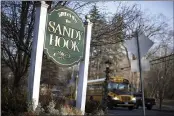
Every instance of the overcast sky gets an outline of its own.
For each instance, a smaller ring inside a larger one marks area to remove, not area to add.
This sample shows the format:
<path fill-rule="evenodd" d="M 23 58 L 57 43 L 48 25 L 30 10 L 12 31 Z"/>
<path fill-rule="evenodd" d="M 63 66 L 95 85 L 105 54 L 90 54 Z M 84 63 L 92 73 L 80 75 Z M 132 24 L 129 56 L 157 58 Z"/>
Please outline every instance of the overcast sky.
<path fill-rule="evenodd" d="M 174 2 L 172 1 L 123 1 L 129 5 L 136 4 L 134 3 L 138 4 L 142 11 L 147 13 L 148 14 L 157 15 L 162 14 L 169 20 L 168 23 L 171 27 L 172 29 L 173 27 L 173 8 Z M 100 9 L 103 9 L 102 12 L 106 12 L 108 11 L 112 13 L 116 13 L 116 9 L 117 9 L 118 2 L 110 1 L 105 2 L 107 1 L 103 2 L 98 2 L 97 5 Z"/>
<path fill-rule="evenodd" d="M 138 7 L 141 8 L 142 11 L 146 13 L 145 14 L 153 16 L 155 16 L 153 15 L 157 16 L 161 14 L 162 14 L 167 17 L 165 18 L 167 19 L 165 19 L 169 25 L 172 30 L 174 26 L 174 17 L 173 13 L 174 7 L 173 9 L 174 5 L 174 1 L 122 1 L 124 2 L 128 5 L 138 4 Z M 116 10 L 118 5 L 118 1 L 103 1 L 105 2 L 100 1 L 95 4 L 99 7 L 100 14 L 101 13 L 105 13 L 103 12 L 107 13 L 108 16 L 111 16 L 116 13 Z M 89 8 L 85 10 L 85 12 L 89 12 L 90 9 Z M 174 45 L 174 41 L 173 39 L 173 43 Z M 111 13 L 108 13 L 109 12 Z"/>

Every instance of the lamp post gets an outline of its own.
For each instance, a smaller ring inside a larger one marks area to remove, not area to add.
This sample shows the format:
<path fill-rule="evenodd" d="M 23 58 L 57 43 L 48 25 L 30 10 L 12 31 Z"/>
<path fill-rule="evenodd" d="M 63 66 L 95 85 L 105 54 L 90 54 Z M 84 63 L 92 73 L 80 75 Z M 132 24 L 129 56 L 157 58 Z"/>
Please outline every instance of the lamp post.
<path fill-rule="evenodd" d="M 104 63 L 106 64 L 106 68 L 105 72 L 106 76 L 104 83 L 104 91 L 103 104 L 103 111 L 105 111 L 106 113 L 107 107 L 107 103 L 108 99 L 107 101 L 108 91 L 108 83 L 110 75 L 108 74 L 111 72 L 110 67 L 112 63 L 108 60 Z"/>

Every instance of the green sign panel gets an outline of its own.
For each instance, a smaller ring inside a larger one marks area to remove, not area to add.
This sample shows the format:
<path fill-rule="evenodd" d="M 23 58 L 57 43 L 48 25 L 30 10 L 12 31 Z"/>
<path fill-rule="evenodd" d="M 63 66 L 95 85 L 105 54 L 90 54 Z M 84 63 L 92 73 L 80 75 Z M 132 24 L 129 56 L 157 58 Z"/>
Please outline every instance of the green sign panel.
<path fill-rule="evenodd" d="M 84 48 L 85 34 L 85 30 L 84 25 L 82 21 L 77 14 L 70 9 L 66 7 L 58 6 L 47 14 L 46 31 L 44 46 L 44 50 L 51 60 L 52 60 L 56 63 L 60 64 L 61 65 L 69 66 L 73 65 L 81 60 L 83 56 Z"/>

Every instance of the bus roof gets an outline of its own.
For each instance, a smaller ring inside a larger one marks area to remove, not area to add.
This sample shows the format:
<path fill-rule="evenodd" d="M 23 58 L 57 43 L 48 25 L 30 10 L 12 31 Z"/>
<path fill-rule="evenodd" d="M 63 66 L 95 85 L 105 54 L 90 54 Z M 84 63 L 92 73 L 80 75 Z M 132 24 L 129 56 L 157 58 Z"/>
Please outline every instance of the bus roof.
<path fill-rule="evenodd" d="M 123 83 L 121 82 L 125 83 L 129 83 L 129 80 L 122 77 L 111 77 L 109 80 L 112 82 L 120 82 Z M 89 79 L 87 83 L 90 84 L 100 84 L 105 81 L 106 78 L 99 78 L 101 79 L 90 80 Z"/>
<path fill-rule="evenodd" d="M 92 83 L 99 83 L 104 82 L 105 78 L 99 78 L 101 79 L 90 80 L 89 79 L 87 83 L 89 84 Z"/>

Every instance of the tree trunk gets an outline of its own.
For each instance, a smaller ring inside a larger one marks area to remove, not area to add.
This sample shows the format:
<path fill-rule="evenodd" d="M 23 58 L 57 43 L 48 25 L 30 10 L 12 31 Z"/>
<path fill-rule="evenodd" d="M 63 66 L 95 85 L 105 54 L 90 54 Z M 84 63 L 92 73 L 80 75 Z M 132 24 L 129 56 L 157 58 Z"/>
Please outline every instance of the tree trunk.
<path fill-rule="evenodd" d="M 159 103 L 159 108 L 161 112 L 162 106 L 163 99 L 162 98 L 158 99 L 160 100 Z"/>
<path fill-rule="evenodd" d="M 14 75 L 14 76 L 13 89 L 17 89 L 21 86 L 19 86 L 20 84 L 21 76 L 17 75 Z"/>

